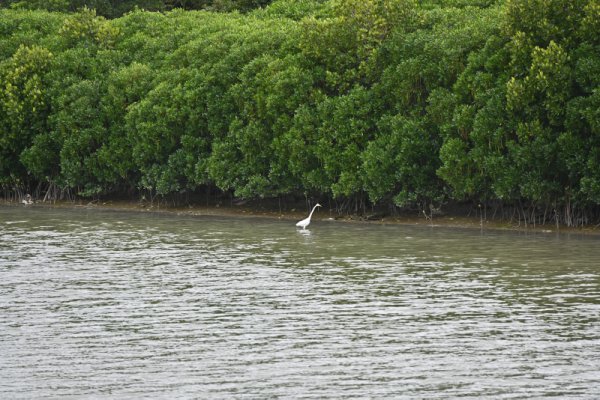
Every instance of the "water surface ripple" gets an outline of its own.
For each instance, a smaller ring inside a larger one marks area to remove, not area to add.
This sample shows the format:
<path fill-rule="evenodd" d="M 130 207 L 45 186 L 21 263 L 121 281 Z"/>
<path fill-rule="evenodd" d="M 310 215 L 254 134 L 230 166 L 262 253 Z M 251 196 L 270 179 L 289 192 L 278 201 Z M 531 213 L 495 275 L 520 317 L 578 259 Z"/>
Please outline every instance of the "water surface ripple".
<path fill-rule="evenodd" d="M 430 399 L 469 398 L 517 399 L 530 398 L 591 399 L 600 397 L 600 248 L 597 237 L 491 232 L 422 227 L 345 224 L 316 221 L 307 232 L 297 231 L 292 221 L 174 216 L 99 211 L 1 207 L 0 216 L 0 398 L 254 398 L 367 398 Z"/>

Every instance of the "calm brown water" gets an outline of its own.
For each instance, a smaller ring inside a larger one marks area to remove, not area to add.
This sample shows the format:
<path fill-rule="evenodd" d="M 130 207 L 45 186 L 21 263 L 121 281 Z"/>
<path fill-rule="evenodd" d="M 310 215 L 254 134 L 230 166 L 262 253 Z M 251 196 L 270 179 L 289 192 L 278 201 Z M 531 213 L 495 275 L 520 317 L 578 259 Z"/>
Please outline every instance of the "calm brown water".
<path fill-rule="evenodd" d="M 52 398 L 188 398 L 233 399 L 298 398 L 325 399 L 357 398 L 434 399 L 465 398 L 516 399 L 531 398 L 600 399 L 600 238 L 543 234 L 504 233 L 435 228 L 313 222 L 308 233 L 297 231 L 292 221 L 203 217 L 187 217 L 98 211 L 0 207 L 0 399 Z"/>

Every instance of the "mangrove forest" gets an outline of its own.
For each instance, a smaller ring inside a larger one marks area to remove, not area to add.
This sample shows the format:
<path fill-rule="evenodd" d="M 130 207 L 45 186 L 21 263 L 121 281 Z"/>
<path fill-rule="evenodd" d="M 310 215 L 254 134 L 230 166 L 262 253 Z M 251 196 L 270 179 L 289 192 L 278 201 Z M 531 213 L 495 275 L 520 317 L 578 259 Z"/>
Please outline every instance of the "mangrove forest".
<path fill-rule="evenodd" d="M 600 4 L 599 0 L 216 0 L 212 1 L 6 0 L 0 4 L 0 185 L 5 198 L 31 193 L 35 197 L 75 196 L 85 198 L 121 195 L 180 198 L 214 192 L 237 199 L 307 198 L 334 201 L 342 212 L 369 208 L 417 210 L 426 214 L 455 203 L 484 208 L 505 218 L 514 215 L 533 223 L 554 223 L 572 226 L 600 223 Z"/>

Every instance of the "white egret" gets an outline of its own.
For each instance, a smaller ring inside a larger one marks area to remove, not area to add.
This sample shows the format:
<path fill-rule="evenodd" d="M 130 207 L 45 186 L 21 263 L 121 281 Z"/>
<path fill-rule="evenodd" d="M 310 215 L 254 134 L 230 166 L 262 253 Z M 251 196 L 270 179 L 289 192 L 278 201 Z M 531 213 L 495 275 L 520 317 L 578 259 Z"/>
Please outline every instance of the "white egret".
<path fill-rule="evenodd" d="M 312 215 L 315 210 L 317 207 L 321 207 L 321 205 L 317 203 L 313 208 L 307 218 L 297 222 L 296 226 L 298 227 L 302 227 L 302 229 L 306 229 L 306 227 L 310 224 Z"/>

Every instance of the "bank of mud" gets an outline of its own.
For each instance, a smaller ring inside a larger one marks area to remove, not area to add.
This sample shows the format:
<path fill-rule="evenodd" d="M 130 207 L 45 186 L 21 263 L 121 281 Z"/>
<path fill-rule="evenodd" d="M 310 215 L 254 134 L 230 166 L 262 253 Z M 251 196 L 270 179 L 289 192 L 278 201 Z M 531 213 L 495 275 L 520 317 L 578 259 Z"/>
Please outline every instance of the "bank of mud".
<path fill-rule="evenodd" d="M 117 200 L 112 199 L 91 201 L 81 200 L 48 202 L 34 201 L 30 204 L 26 204 L 0 200 L 0 205 L 16 207 L 25 207 L 64 208 L 170 214 L 194 217 L 209 216 L 260 218 L 269 218 L 290 221 L 290 225 L 306 217 L 313 203 L 309 204 L 282 205 L 267 201 L 226 201 L 207 204 L 191 204 L 183 206 L 164 201 L 160 202 Z M 363 213 L 339 213 L 330 205 L 324 203 L 322 208 L 317 210 L 312 217 L 313 221 L 374 224 L 395 224 L 436 227 L 488 230 L 506 230 L 546 234 L 566 233 L 575 234 L 600 235 L 600 225 L 592 225 L 574 228 L 551 224 L 539 225 L 529 224 L 517 219 L 508 220 L 490 217 L 476 209 L 470 211 L 463 209 L 438 215 L 426 215 L 417 211 L 401 211 L 393 212 L 377 210 L 369 210 Z"/>

